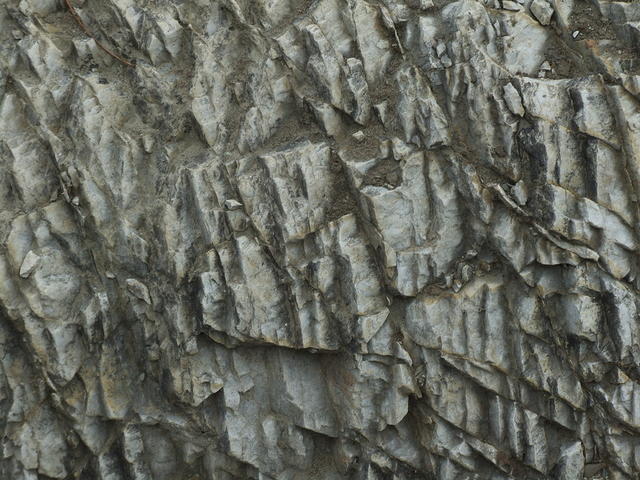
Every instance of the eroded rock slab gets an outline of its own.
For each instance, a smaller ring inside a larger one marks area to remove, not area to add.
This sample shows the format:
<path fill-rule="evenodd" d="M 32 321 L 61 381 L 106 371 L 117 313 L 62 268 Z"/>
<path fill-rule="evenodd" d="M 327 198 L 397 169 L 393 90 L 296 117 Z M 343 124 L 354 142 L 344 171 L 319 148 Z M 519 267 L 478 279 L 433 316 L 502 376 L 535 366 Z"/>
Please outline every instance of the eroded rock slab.
<path fill-rule="evenodd" d="M 598 0 L 147 0 L 3 0 L 0 9 L 0 478 L 13 480 L 424 479 L 636 479 L 640 473 L 640 365 L 638 196 L 640 181 L 640 3 Z"/>

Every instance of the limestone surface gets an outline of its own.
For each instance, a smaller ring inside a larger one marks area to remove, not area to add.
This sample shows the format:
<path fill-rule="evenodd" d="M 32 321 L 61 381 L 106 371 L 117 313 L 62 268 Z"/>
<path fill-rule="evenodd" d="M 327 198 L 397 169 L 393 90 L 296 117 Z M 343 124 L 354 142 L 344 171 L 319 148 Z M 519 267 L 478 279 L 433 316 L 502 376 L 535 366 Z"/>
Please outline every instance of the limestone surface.
<path fill-rule="evenodd" d="M 614 0 L 0 0 L 0 478 L 10 480 L 417 480 L 638 479 L 640 469 L 640 2 Z"/>

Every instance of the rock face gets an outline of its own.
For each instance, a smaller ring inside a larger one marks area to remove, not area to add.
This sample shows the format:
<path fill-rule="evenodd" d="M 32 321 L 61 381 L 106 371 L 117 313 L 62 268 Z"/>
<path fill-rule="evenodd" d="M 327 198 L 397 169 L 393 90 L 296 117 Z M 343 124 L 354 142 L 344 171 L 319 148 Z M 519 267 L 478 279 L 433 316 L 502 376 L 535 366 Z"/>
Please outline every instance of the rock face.
<path fill-rule="evenodd" d="M 595 0 L 1 0 L 0 17 L 0 478 L 13 480 L 450 479 L 636 479 L 640 473 L 640 266 L 638 260 L 640 153 L 640 2 Z"/>

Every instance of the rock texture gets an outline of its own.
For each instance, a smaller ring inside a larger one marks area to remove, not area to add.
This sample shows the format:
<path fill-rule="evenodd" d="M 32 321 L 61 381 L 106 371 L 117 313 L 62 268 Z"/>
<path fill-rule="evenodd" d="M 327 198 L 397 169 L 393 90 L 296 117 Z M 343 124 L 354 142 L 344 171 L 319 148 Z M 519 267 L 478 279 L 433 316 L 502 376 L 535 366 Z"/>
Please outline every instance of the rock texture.
<path fill-rule="evenodd" d="M 166 480 L 301 479 L 636 479 L 640 473 L 640 284 L 638 259 L 640 156 L 640 3 L 589 0 L 0 0 L 0 479 Z"/>

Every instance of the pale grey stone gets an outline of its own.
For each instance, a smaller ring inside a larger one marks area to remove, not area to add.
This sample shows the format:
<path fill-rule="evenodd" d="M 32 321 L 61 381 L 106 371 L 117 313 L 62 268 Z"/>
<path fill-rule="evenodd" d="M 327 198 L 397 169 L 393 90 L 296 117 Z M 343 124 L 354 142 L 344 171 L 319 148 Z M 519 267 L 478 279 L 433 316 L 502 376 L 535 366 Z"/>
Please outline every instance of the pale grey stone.
<path fill-rule="evenodd" d="M 526 205 L 528 198 L 527 188 L 525 183 L 522 179 L 514 185 L 512 189 L 512 193 L 517 203 L 521 206 Z"/>
<path fill-rule="evenodd" d="M 366 137 L 363 131 L 360 130 L 351 135 L 353 136 L 353 138 L 359 142 L 362 142 Z"/>
<path fill-rule="evenodd" d="M 509 109 L 514 115 L 523 116 L 525 112 L 518 90 L 514 87 L 512 83 L 508 83 L 503 87 L 504 97 L 505 101 Z"/>
<path fill-rule="evenodd" d="M 234 199 L 226 199 L 223 204 L 224 204 L 225 209 L 230 210 L 236 210 L 242 207 L 242 203 Z"/>
<path fill-rule="evenodd" d="M 532 0 L 530 7 L 531 12 L 538 21 L 543 25 L 549 25 L 554 12 L 553 6 L 549 4 L 546 0 Z"/>
<path fill-rule="evenodd" d="M 41 258 L 36 254 L 30 250 L 25 257 L 23 261 L 19 271 L 20 277 L 24 278 L 28 278 L 35 269 L 39 266 Z"/>
<path fill-rule="evenodd" d="M 136 297 L 141 300 L 150 305 L 151 300 L 147 286 L 138 280 L 130 278 L 126 280 L 127 289 Z"/>
<path fill-rule="evenodd" d="M 77 479 L 81 480 L 520 479 L 638 478 L 640 441 L 638 203 L 640 135 L 637 2 L 558 0 L 313 0 L 71 1 L 17 0 L 0 5 L 0 478 L 11 480 Z"/>
<path fill-rule="evenodd" d="M 502 0 L 502 6 L 505 10 L 514 11 L 518 11 L 522 10 L 522 6 L 518 3 L 510 0 Z"/>

